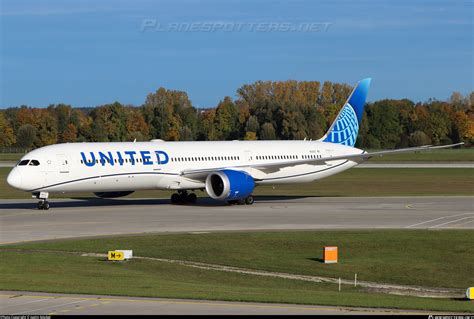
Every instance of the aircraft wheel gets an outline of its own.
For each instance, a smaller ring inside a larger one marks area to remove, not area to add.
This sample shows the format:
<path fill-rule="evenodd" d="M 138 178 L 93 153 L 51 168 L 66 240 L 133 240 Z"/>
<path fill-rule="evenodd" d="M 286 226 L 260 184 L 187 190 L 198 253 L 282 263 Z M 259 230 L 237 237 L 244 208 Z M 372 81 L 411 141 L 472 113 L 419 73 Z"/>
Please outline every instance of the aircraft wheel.
<path fill-rule="evenodd" d="M 178 204 L 180 200 L 180 196 L 176 193 L 173 193 L 171 196 L 171 203 L 174 204 Z"/>
<path fill-rule="evenodd" d="M 187 200 L 188 194 L 186 192 L 182 192 L 178 194 L 178 202 L 179 204 L 183 204 L 187 202 Z"/>
<path fill-rule="evenodd" d="M 39 201 L 37 205 L 37 209 L 40 210 L 49 210 L 50 206 L 49 202 L 47 201 Z"/>
<path fill-rule="evenodd" d="M 248 196 L 245 200 L 245 204 L 250 205 L 252 205 L 254 203 L 254 199 L 253 196 L 249 195 L 251 196 Z"/>
<path fill-rule="evenodd" d="M 189 194 L 186 198 L 186 202 L 191 204 L 195 204 L 197 202 L 197 198 L 196 194 L 193 193 Z"/>

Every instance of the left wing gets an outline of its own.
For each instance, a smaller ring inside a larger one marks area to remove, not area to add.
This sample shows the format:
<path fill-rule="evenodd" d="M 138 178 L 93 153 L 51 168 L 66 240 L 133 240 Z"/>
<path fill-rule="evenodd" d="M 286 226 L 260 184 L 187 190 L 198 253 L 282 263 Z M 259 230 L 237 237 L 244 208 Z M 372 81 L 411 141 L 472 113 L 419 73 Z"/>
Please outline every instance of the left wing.
<path fill-rule="evenodd" d="M 365 151 L 361 153 L 336 156 L 322 157 L 324 158 L 285 161 L 273 163 L 257 164 L 253 164 L 238 166 L 192 170 L 185 170 L 179 173 L 180 175 L 199 180 L 204 180 L 210 172 L 212 172 L 223 169 L 245 170 L 251 168 L 256 169 L 265 173 L 270 173 L 278 171 L 283 168 L 306 164 L 313 165 L 332 165 L 331 162 L 341 160 L 349 160 L 360 163 L 376 156 L 380 157 L 389 154 L 402 153 L 427 150 L 432 149 L 438 149 L 449 148 L 465 144 L 463 143 L 457 143 L 448 145 L 436 146 L 427 145 L 418 147 L 406 148 L 391 150 L 381 151 L 369 153 Z"/>

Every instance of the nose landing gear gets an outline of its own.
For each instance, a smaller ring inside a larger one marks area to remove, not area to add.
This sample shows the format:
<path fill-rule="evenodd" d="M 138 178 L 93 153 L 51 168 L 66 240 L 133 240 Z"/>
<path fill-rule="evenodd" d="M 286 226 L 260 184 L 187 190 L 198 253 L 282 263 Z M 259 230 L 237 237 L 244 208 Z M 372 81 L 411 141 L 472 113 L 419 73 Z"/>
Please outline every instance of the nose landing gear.
<path fill-rule="evenodd" d="M 49 210 L 50 205 L 48 201 L 43 199 L 44 200 L 39 201 L 37 205 L 38 210 Z"/>
<path fill-rule="evenodd" d="M 47 200 L 49 196 L 49 193 L 45 192 L 41 192 L 39 193 L 33 193 L 33 197 L 39 199 L 41 199 L 40 200 L 37 205 L 37 209 L 40 210 L 48 210 L 50 207 L 50 205 L 48 201 Z"/>

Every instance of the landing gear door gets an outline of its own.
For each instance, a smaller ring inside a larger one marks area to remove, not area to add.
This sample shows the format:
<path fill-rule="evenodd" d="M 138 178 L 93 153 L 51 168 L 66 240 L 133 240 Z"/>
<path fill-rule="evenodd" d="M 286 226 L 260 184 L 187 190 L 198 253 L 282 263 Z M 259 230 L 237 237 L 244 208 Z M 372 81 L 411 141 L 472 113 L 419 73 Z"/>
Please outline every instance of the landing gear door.
<path fill-rule="evenodd" d="M 69 164 L 67 158 L 64 154 L 57 154 L 57 159 L 59 167 L 59 172 L 62 173 L 69 173 Z"/>

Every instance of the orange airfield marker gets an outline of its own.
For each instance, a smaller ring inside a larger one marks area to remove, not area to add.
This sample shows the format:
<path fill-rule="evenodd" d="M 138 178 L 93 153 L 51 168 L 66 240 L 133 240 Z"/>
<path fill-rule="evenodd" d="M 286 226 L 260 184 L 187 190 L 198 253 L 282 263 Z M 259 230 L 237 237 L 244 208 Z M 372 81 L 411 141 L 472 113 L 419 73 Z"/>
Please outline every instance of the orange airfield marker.
<path fill-rule="evenodd" d="M 324 249 L 323 253 L 323 257 L 324 263 L 337 263 L 338 261 L 338 247 L 336 246 L 325 246 Z"/>

